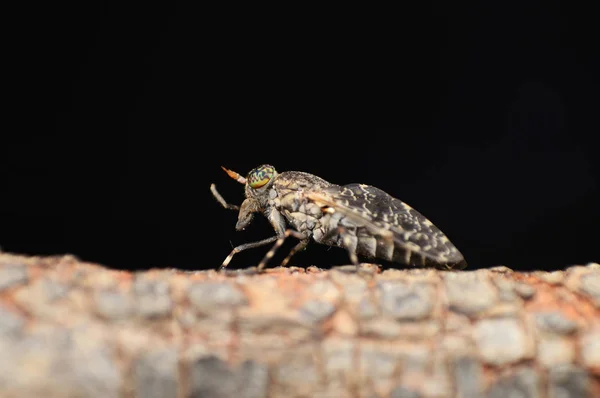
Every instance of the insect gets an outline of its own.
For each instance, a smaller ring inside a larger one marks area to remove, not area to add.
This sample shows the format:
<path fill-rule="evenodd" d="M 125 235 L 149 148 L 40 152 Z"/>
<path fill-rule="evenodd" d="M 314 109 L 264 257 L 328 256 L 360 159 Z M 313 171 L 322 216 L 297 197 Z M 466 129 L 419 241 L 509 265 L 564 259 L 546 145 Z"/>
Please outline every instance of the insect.
<path fill-rule="evenodd" d="M 274 236 L 255 242 L 248 243 L 235 247 L 222 263 L 220 269 L 224 269 L 236 253 L 276 242 L 257 267 L 260 272 L 288 236 L 293 236 L 300 240 L 280 265 L 285 266 L 295 253 L 304 249 L 312 239 L 318 243 L 345 248 L 353 264 L 359 265 L 358 255 L 414 266 L 448 269 L 462 269 L 468 266 L 463 256 L 444 234 L 430 221 L 410 206 L 375 187 L 362 184 L 351 184 L 342 186 L 330 183 L 315 175 L 298 171 L 277 172 L 273 166 L 265 164 L 250 171 L 246 177 L 222 167 L 230 177 L 245 186 L 245 199 L 240 207 L 227 203 L 212 184 L 210 189 L 217 201 L 226 209 L 239 210 L 236 230 L 243 230 L 252 222 L 255 212 L 265 215 L 276 232 Z"/>

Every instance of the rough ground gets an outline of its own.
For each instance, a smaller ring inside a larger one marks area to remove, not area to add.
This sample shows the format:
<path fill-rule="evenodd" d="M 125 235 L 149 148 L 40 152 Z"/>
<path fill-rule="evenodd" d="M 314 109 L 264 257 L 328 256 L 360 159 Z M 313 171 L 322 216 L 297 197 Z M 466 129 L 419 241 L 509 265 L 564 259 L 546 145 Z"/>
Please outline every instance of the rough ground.
<path fill-rule="evenodd" d="M 389 270 L 382 272 L 374 265 L 363 265 L 359 273 L 343 269 L 324 271 L 313 267 L 277 269 L 258 275 L 250 271 L 221 274 L 212 271 L 192 272 L 157 270 L 135 273 L 116 271 L 80 261 L 73 257 L 29 257 L 0 253 L 0 397 L 9 397 L 257 397 L 562 397 L 600 397 L 600 265 L 574 266 L 559 272 L 517 273 L 503 267 L 475 271 Z"/>

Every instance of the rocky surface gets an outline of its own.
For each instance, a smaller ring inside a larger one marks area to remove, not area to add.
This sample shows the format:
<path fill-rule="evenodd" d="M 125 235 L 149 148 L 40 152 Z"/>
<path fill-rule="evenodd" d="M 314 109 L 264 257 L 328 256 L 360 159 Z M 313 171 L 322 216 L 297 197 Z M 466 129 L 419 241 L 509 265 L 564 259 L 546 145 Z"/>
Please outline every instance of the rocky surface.
<path fill-rule="evenodd" d="M 0 257 L 0 397 L 186 397 L 493 397 L 600 397 L 600 265 L 573 266 L 563 271 L 519 273 L 504 267 L 473 271 L 385 270 L 365 263 L 357 274 L 352 267 L 326 271 L 315 268 L 278 268 L 259 275 L 248 270 L 223 274 L 212 271 L 188 272 L 161 269 L 135 273 L 112 270 L 71 257 L 26 257 L 2 253 Z"/>

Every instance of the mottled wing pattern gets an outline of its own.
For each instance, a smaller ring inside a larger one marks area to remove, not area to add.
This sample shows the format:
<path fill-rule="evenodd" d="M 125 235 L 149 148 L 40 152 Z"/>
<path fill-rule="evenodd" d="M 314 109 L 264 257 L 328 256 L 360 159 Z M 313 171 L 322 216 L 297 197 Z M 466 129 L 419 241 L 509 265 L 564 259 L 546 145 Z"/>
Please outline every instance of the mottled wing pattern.
<path fill-rule="evenodd" d="M 457 269 L 466 268 L 466 263 L 462 255 L 441 230 L 425 217 L 410 206 L 375 187 L 362 184 L 350 184 L 343 186 L 332 186 L 324 190 L 323 195 L 314 198 L 331 205 L 336 210 L 365 223 L 377 229 L 391 231 L 395 246 L 416 254 L 423 258 L 424 264 Z"/>

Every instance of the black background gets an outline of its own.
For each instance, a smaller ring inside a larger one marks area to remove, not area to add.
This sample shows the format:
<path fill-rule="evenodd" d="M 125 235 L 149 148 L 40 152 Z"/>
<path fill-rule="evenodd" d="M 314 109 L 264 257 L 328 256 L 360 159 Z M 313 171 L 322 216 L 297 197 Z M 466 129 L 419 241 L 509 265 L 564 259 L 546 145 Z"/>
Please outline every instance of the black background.
<path fill-rule="evenodd" d="M 12 83 L 1 141 L 0 246 L 6 251 L 31 254 L 74 254 L 82 259 L 124 269 L 163 267 L 198 269 L 217 267 L 233 246 L 272 235 L 272 228 L 260 217 L 247 231 L 235 232 L 236 213 L 221 208 L 208 192 L 212 181 L 229 201 L 240 204 L 244 189 L 220 171 L 221 164 L 243 174 L 262 163 L 272 163 L 279 171 L 303 170 L 339 184 L 358 182 L 374 185 L 412 205 L 439 226 L 465 255 L 472 269 L 503 264 L 515 269 L 553 269 L 600 260 L 598 133 L 598 48 L 592 41 L 595 14 L 549 2 L 510 2 L 472 6 L 436 5 L 390 10 L 255 9 L 200 10 L 181 6 L 116 8 L 100 4 L 29 10 L 20 14 L 5 47 L 6 80 Z M 348 263 L 346 252 L 314 244 L 295 258 L 294 265 L 324 265 Z M 257 263 L 268 248 L 239 253 L 231 264 L 232 269 Z"/>

